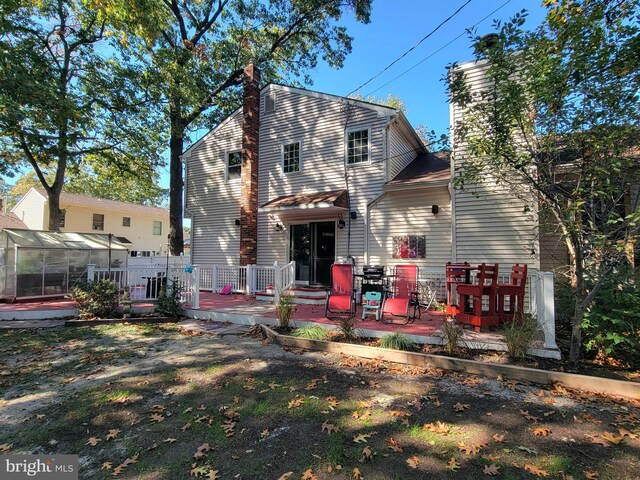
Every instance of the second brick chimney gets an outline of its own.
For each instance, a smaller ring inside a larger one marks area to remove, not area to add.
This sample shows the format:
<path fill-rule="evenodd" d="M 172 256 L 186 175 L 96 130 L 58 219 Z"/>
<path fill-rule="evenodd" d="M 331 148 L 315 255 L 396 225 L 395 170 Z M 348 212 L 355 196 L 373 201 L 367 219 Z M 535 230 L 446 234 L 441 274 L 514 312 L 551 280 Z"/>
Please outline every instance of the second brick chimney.
<path fill-rule="evenodd" d="M 244 68 L 243 83 L 243 106 L 241 188 L 240 240 L 240 265 L 257 264 L 257 229 L 258 195 L 259 143 L 260 72 L 255 63 L 251 63 Z"/>

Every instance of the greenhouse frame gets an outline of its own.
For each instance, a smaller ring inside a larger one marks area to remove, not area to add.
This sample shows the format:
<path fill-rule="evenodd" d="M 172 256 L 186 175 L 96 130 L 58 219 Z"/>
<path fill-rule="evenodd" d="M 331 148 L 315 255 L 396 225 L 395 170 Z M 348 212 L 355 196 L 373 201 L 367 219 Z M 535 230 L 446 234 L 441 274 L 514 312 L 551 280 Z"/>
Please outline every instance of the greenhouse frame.
<path fill-rule="evenodd" d="M 87 281 L 87 266 L 92 263 L 97 267 L 126 267 L 128 255 L 127 245 L 115 236 L 108 234 L 64 233 L 45 231 L 14 229 L 5 229 L 0 232 L 0 299 L 13 300 L 17 298 L 32 297 L 59 296 L 70 292 L 74 286 Z"/>

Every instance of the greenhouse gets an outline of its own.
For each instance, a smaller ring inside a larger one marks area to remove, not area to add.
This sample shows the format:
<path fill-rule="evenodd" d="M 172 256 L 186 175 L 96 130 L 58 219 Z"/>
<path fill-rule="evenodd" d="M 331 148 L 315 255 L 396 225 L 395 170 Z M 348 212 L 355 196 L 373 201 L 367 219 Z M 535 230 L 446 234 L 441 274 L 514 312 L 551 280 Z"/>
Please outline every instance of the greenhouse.
<path fill-rule="evenodd" d="M 53 232 L 15 229 L 5 229 L 0 232 L 0 299 L 13 299 L 23 297 L 36 297 L 66 294 L 77 284 L 86 281 L 87 266 L 92 263 L 98 267 L 126 267 L 128 253 L 127 246 L 116 237 L 108 234 L 60 233 Z"/>

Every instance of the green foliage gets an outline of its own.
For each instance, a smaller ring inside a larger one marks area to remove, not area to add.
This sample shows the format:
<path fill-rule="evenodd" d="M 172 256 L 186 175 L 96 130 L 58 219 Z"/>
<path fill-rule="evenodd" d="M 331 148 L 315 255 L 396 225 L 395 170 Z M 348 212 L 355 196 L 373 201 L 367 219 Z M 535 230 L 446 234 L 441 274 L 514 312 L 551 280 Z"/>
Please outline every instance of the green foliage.
<path fill-rule="evenodd" d="M 297 329 L 292 332 L 292 336 L 314 340 L 326 340 L 328 337 L 328 333 L 326 329 L 320 326 L 316 325 L 309 324 Z"/>
<path fill-rule="evenodd" d="M 538 328 L 536 320 L 526 313 L 525 315 L 515 315 L 512 321 L 505 326 L 504 333 L 505 341 L 509 355 L 514 359 L 521 360 L 525 358 L 535 338 Z"/>
<path fill-rule="evenodd" d="M 154 310 L 158 315 L 169 317 L 177 317 L 181 316 L 183 312 L 182 303 L 182 298 L 185 289 L 183 284 L 179 278 L 174 278 L 172 282 L 168 285 L 166 285 L 160 290 L 156 306 Z"/>
<path fill-rule="evenodd" d="M 341 338 L 349 342 L 354 341 L 359 337 L 357 328 L 356 327 L 356 320 L 352 317 L 343 316 L 339 318 L 339 322 L 337 330 Z"/>
<path fill-rule="evenodd" d="M 119 305 L 119 289 L 115 282 L 111 280 L 101 280 L 99 281 L 78 286 L 73 289 L 71 293 L 71 297 L 78 309 L 80 318 L 88 319 L 101 318 L 111 318 Z"/>
<path fill-rule="evenodd" d="M 640 273 L 623 270 L 605 283 L 600 290 L 591 309 L 585 313 L 583 324 L 585 332 L 585 346 L 586 350 L 596 354 L 600 360 L 636 366 L 640 364 L 640 288 L 638 284 L 640 280 Z"/>
<path fill-rule="evenodd" d="M 276 306 L 276 312 L 277 314 L 279 327 L 284 328 L 289 328 L 291 318 L 293 314 L 295 307 L 292 296 L 286 293 L 281 293 L 279 296 L 278 303 Z"/>
<path fill-rule="evenodd" d="M 462 339 L 464 332 L 461 326 L 454 321 L 448 321 L 448 320 L 444 322 L 444 333 L 445 347 L 449 355 L 456 355 L 460 348 L 460 340 Z"/>
<path fill-rule="evenodd" d="M 626 244 L 639 233 L 640 207 L 637 200 L 627 201 L 628 186 L 640 183 L 640 171 L 637 167 L 637 147 L 640 143 L 640 100 L 638 96 L 640 58 L 637 54 L 640 35 L 638 16 L 640 0 L 615 3 L 586 0 L 546 1 L 547 18 L 535 31 L 524 31 L 526 12 L 518 13 L 508 22 L 495 24 L 496 33 L 490 38 L 474 36 L 477 60 L 486 60 L 486 81 L 472 87 L 463 70 L 453 66 L 448 77 L 451 100 L 466 112 L 454 128 L 455 180 L 456 187 L 473 193 L 483 191 L 478 186 L 488 181 L 496 183 L 521 202 L 525 215 L 530 212 L 532 222 L 536 222 L 535 212 L 539 210 L 539 218 L 553 218 L 571 255 L 571 281 L 576 284 L 570 359 L 577 362 L 581 346 L 581 325 L 583 312 L 587 310 L 605 279 L 625 255 Z"/>
<path fill-rule="evenodd" d="M 417 344 L 412 341 L 407 335 L 400 332 L 397 332 L 385 335 L 378 341 L 378 346 L 383 348 L 407 351 L 415 351 L 419 348 Z"/>

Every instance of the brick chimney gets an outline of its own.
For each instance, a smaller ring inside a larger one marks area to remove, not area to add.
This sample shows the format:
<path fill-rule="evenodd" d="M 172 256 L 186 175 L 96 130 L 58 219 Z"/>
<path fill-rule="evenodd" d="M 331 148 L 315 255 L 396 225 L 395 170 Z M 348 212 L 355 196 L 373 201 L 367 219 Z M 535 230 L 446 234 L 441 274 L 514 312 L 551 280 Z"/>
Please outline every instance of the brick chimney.
<path fill-rule="evenodd" d="M 242 148 L 240 236 L 240 265 L 257 264 L 257 229 L 258 195 L 259 143 L 260 72 L 257 66 L 252 62 L 244 68 L 243 83 L 243 125 Z"/>

